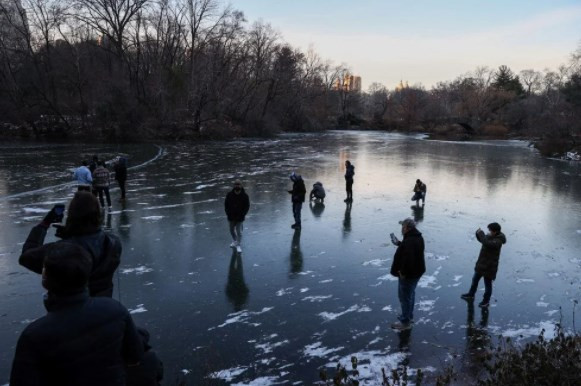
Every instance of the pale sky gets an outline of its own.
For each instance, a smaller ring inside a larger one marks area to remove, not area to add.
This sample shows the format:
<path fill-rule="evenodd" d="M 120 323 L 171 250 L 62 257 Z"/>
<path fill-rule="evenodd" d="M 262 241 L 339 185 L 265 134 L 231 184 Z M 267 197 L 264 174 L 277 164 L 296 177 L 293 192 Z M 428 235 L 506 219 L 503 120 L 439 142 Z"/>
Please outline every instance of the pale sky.
<path fill-rule="evenodd" d="M 401 80 L 408 81 L 410 85 L 420 83 L 429 88 L 439 81 L 451 80 L 480 66 L 497 67 L 504 64 L 516 72 L 530 68 L 541 70 L 547 67 L 553 69 L 566 62 L 581 41 L 581 0 L 350 0 L 230 0 L 230 4 L 243 12 L 250 23 L 259 20 L 270 23 L 288 43 L 306 51 L 311 44 L 318 54 L 336 64 L 346 63 L 356 75 L 361 75 L 364 90 L 373 82 L 380 82 L 392 90 Z"/>

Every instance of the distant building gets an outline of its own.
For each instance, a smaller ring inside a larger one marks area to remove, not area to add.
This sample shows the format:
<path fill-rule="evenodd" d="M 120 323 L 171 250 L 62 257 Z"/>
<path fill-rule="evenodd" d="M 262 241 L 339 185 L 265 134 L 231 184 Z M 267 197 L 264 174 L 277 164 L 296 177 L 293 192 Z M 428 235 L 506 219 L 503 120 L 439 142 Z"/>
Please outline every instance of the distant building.
<path fill-rule="evenodd" d="M 22 5 L 20 0 L 0 0 L 0 46 L 6 53 L 15 52 L 26 49 L 27 43 L 27 37 L 29 33 L 26 13 Z"/>
<path fill-rule="evenodd" d="M 395 91 L 401 91 L 401 90 L 409 88 L 409 86 L 408 81 L 405 82 L 405 86 L 402 80 L 400 80 L 399 84 L 396 86 Z"/>
<path fill-rule="evenodd" d="M 341 80 L 341 78 L 336 79 L 335 83 L 333 87 L 334 90 L 339 90 L 359 92 L 361 91 L 361 77 L 353 75 L 346 73 Z"/>

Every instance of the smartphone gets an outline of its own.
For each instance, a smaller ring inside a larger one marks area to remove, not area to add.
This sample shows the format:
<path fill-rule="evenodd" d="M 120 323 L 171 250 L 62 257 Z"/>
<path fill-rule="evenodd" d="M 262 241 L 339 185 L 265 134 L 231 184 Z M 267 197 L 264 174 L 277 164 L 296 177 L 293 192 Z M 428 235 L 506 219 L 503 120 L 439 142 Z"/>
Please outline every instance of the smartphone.
<path fill-rule="evenodd" d="M 54 211 L 57 216 L 62 216 L 64 213 L 65 209 L 65 205 L 63 204 L 58 204 L 54 206 Z"/>
<path fill-rule="evenodd" d="M 397 245 L 399 242 L 399 241 L 395 235 L 394 233 L 390 233 L 390 237 L 393 244 Z"/>

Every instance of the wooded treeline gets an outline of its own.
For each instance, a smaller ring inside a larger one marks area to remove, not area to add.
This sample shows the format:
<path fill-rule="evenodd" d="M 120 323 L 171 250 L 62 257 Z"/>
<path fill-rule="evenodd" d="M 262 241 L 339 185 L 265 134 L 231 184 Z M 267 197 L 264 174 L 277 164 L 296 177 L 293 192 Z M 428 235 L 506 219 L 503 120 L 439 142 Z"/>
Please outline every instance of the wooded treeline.
<path fill-rule="evenodd" d="M 3 24 L 12 34 L 2 34 L 0 53 L 2 62 L 0 82 L 0 111 L 5 121 L 25 126 L 33 132 L 56 130 L 63 133 L 77 132 L 92 133 L 109 138 L 133 138 L 145 135 L 177 138 L 203 132 L 219 135 L 222 131 L 251 135 L 280 130 L 311 130 L 326 128 L 339 103 L 339 93 L 333 90 L 334 82 L 348 70 L 322 60 L 313 50 L 302 52 L 285 43 L 269 24 L 259 22 L 249 25 L 241 12 L 225 6 L 216 0 L 23 0 L 22 7 L 13 5 L 15 0 L 2 0 Z"/>
<path fill-rule="evenodd" d="M 421 86 L 403 84 L 393 90 L 374 82 L 365 93 L 337 86 L 349 71 L 346 65 L 335 65 L 322 59 L 312 50 L 302 52 L 286 43 L 268 23 L 247 23 L 242 12 L 224 5 L 220 0 L 0 0 L 0 122 L 24 135 L 67 135 L 94 136 L 100 139 L 185 138 L 243 135 L 262 135 L 282 130 L 315 130 L 339 127 L 352 127 L 426 131 L 443 136 L 489 135 L 500 137 L 512 134 L 570 144 L 581 130 L 581 47 L 571 55 L 571 60 L 556 70 L 525 70 L 516 75 L 505 65 L 497 69 L 479 68 L 452 81 L 443 82 L 428 90 Z"/>

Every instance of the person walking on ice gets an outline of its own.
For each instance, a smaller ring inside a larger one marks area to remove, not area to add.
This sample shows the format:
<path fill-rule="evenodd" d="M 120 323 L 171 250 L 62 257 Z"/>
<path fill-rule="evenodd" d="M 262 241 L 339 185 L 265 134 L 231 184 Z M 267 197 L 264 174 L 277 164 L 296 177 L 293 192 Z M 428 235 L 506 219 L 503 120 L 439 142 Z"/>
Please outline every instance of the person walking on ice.
<path fill-rule="evenodd" d="M 472 280 L 472 284 L 468 293 L 462 294 L 461 298 L 468 301 L 473 301 L 477 290 L 480 279 L 484 277 L 485 290 L 482 302 L 478 303 L 481 308 L 488 308 L 492 292 L 492 283 L 496 278 L 502 245 L 506 243 L 506 237 L 501 231 L 501 226 L 495 222 L 488 225 L 489 234 L 485 234 L 480 228 L 476 231 L 476 238 L 482 245 L 478 259 L 475 266 L 475 271 Z"/>
<path fill-rule="evenodd" d="M 347 198 L 343 201 L 346 202 L 352 202 L 353 200 L 353 195 L 352 188 L 354 180 L 353 178 L 355 174 L 354 167 L 348 159 L 345 163 L 346 170 L 345 174 L 346 186 L 346 190 Z"/>
<path fill-rule="evenodd" d="M 225 201 L 225 211 L 228 219 L 230 232 L 233 240 L 230 247 L 235 248 L 238 253 L 242 253 L 241 243 L 243 227 L 243 223 L 250 207 L 249 197 L 244 190 L 240 181 L 236 179 L 233 189 L 227 195 Z"/>

